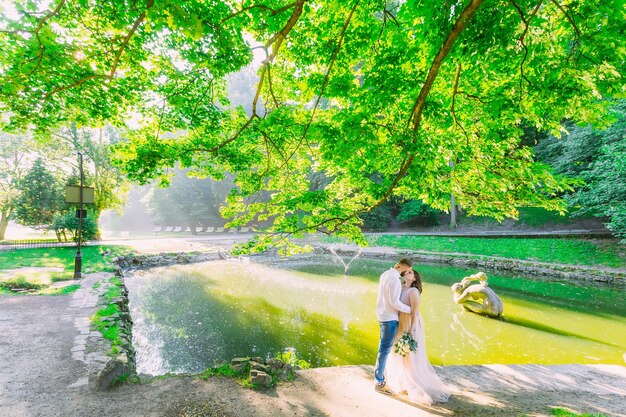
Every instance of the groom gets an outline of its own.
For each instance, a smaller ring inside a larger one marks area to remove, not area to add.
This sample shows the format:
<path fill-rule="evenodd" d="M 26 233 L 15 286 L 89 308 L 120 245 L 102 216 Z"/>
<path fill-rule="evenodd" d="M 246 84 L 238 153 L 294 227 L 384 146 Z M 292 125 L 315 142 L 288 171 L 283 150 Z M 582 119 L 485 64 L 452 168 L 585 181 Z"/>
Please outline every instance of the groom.
<path fill-rule="evenodd" d="M 409 259 L 403 258 L 394 267 L 385 272 L 380 276 L 376 309 L 376 315 L 380 325 L 380 340 L 375 369 L 375 381 L 376 379 L 375 391 L 385 394 L 393 394 L 386 386 L 384 379 L 384 373 L 387 357 L 393 344 L 398 326 L 398 311 L 409 314 L 411 313 L 411 308 L 400 301 L 401 287 L 400 279 L 402 274 L 411 268 L 412 264 Z"/>

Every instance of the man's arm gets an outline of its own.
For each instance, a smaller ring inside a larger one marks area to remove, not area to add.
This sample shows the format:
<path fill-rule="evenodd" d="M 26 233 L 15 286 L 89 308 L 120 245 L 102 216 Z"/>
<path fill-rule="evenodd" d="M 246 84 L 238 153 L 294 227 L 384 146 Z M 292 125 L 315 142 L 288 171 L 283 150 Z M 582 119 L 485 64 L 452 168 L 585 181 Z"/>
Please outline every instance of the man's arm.
<path fill-rule="evenodd" d="M 406 305 L 400 301 L 401 287 L 400 281 L 396 279 L 392 279 L 389 283 L 390 304 L 397 310 L 407 314 L 411 314 L 411 307 Z"/>

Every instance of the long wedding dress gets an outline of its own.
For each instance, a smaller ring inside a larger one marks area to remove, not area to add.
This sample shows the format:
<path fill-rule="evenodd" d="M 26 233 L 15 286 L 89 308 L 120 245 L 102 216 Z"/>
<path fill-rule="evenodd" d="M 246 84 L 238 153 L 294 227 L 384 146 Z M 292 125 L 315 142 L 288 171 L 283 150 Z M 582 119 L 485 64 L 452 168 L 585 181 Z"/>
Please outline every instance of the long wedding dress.
<path fill-rule="evenodd" d="M 385 370 L 385 380 L 387 385 L 394 393 L 401 394 L 406 393 L 410 402 L 429 405 L 436 402 L 448 402 L 450 390 L 437 375 L 434 369 L 428 360 L 425 343 L 425 336 L 423 320 L 419 310 L 421 295 L 416 288 L 403 288 L 400 299 L 404 303 L 411 306 L 412 314 L 399 313 L 399 324 L 394 345 L 405 332 L 410 332 L 412 336 L 417 342 L 418 346 L 415 352 L 411 352 L 404 357 L 394 352 L 394 346 L 390 352 Z"/>

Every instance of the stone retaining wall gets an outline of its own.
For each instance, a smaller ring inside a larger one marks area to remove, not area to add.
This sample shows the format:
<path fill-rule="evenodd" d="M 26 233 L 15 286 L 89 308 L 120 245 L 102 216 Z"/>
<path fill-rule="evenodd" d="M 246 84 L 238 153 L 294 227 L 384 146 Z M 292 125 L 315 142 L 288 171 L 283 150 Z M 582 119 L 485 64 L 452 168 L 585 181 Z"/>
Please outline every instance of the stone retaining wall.
<path fill-rule="evenodd" d="M 132 344 L 132 320 L 128 304 L 128 290 L 125 285 L 124 280 L 124 274 L 122 270 L 118 269 L 115 274 L 121 281 L 120 289 L 121 295 L 109 301 L 104 299 L 101 308 L 103 308 L 110 303 L 116 304 L 121 313 L 105 317 L 103 320 L 111 321 L 117 325 L 122 345 L 119 349 L 120 351 L 98 370 L 93 382 L 98 388 L 103 389 L 111 388 L 125 378 L 130 378 L 136 375 L 136 354 Z"/>
<path fill-rule="evenodd" d="M 120 313 L 106 318 L 117 324 L 123 344 L 119 353 L 108 361 L 97 368 L 90 380 L 100 389 L 110 388 L 123 379 L 136 377 L 136 354 L 132 344 L 132 319 L 129 308 L 128 290 L 125 284 L 125 272 L 130 270 L 147 268 L 177 264 L 181 264 L 223 259 L 225 255 L 217 253 L 188 254 L 184 253 L 166 254 L 161 253 L 157 255 L 132 255 L 119 257 L 113 260 L 116 267 L 115 275 L 121 280 L 121 295 L 111 301 L 119 307 Z"/>
<path fill-rule="evenodd" d="M 130 255 L 118 257 L 113 261 L 116 265 L 116 273 L 123 274 L 123 271 L 135 269 L 140 269 L 179 264 L 184 264 L 201 262 L 224 259 L 230 255 L 220 252 L 210 252 L 206 253 L 202 253 L 162 253 L 154 255 Z"/>
<path fill-rule="evenodd" d="M 409 258 L 415 262 L 430 263 L 440 263 L 462 267 L 469 267 L 497 271 L 508 271 L 522 273 L 528 275 L 558 277 L 563 279 L 580 280 L 609 283 L 619 285 L 626 285 L 626 271 L 608 268 L 597 268 L 585 266 L 551 264 L 529 261 L 488 257 L 477 257 L 439 253 L 427 253 L 415 251 L 389 248 L 363 248 L 360 257 L 396 260 L 403 257 Z M 316 250 L 322 253 L 331 253 L 331 249 L 339 255 L 354 256 L 358 249 L 332 246 L 317 246 Z"/>

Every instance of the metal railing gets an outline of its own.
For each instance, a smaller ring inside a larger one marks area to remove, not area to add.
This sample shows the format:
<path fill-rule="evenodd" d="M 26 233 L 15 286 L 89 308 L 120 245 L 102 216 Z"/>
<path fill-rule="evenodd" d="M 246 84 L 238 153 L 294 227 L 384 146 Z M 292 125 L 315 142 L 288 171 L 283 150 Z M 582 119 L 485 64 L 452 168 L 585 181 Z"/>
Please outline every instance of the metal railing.
<path fill-rule="evenodd" d="M 76 246 L 76 242 L 72 241 L 64 242 L 65 241 L 60 242 L 56 239 L 34 239 L 30 240 L 8 240 L 0 241 L 0 251 L 8 251 L 22 249 L 44 248 L 57 247 L 71 247 Z"/>

